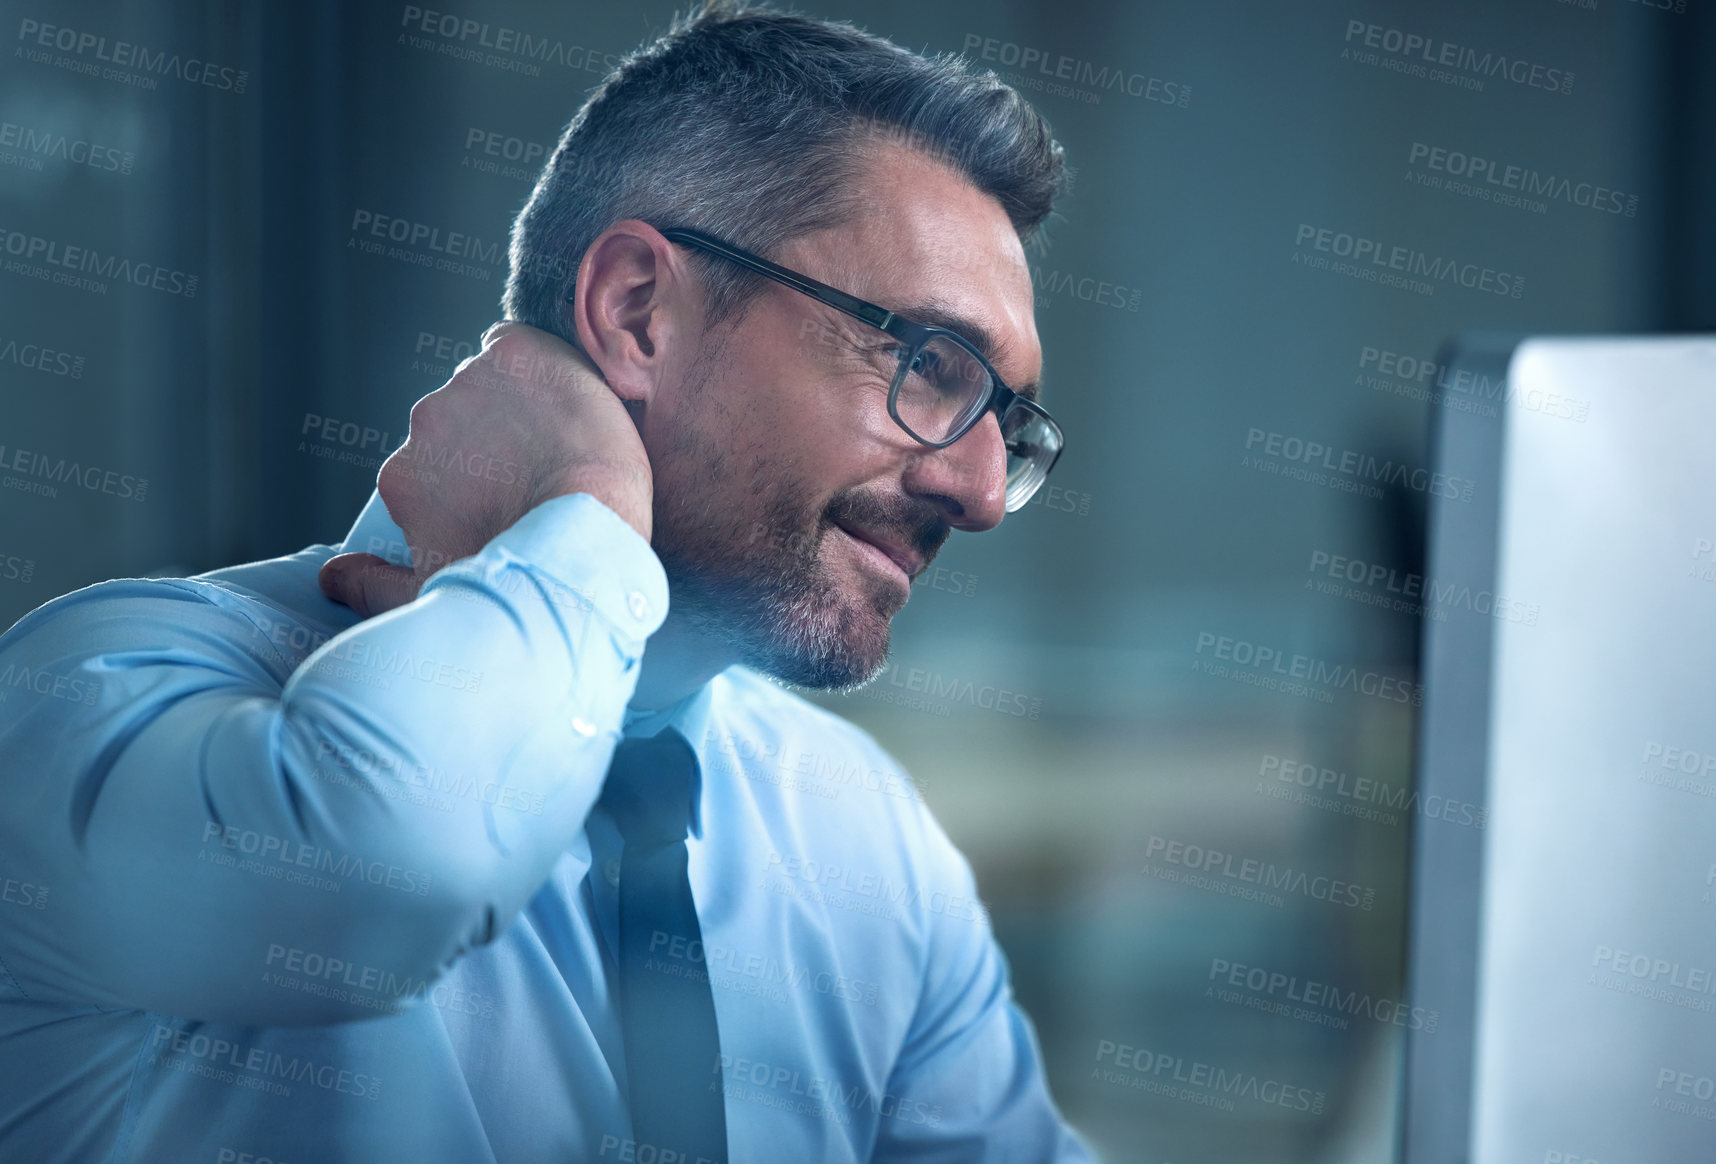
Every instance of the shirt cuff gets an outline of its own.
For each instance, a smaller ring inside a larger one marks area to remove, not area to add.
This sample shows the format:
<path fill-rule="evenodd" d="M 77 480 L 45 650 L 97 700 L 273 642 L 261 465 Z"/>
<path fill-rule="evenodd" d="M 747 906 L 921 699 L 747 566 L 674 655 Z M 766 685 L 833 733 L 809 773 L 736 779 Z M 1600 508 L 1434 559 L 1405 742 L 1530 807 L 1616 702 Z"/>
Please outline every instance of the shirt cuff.
<path fill-rule="evenodd" d="M 628 523 L 591 494 L 579 493 L 555 497 L 538 505 L 495 538 L 469 563 L 459 563 L 435 575 L 423 588 L 427 592 L 446 575 L 459 576 L 462 566 L 475 566 L 479 575 L 492 576 L 513 565 L 545 575 L 566 590 L 548 595 L 556 605 L 590 606 L 628 637 L 640 642 L 660 628 L 668 610 L 668 584 L 664 569 L 647 541 Z"/>

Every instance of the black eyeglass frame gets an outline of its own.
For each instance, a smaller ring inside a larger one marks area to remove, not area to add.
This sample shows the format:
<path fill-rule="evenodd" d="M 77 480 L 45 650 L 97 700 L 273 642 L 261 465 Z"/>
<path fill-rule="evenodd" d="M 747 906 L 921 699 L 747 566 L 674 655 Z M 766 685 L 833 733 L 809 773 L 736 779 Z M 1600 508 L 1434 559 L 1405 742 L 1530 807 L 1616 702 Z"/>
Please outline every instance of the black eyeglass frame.
<path fill-rule="evenodd" d="M 968 433 L 987 412 L 994 411 L 1004 434 L 1008 413 L 1017 408 L 1038 415 L 1053 431 L 1060 442 L 1033 489 L 1039 488 L 1064 450 L 1064 435 L 1059 425 L 1042 406 L 1012 390 L 977 347 L 954 331 L 905 319 L 891 311 L 690 228 L 673 227 L 659 230 L 670 241 L 707 251 L 785 285 L 872 326 L 901 341 L 906 348 L 889 390 L 888 411 L 899 427 L 920 444 L 933 448 L 946 448 Z M 960 346 L 979 362 L 990 378 L 990 393 L 947 438 L 934 442 L 913 431 L 899 415 L 897 403 L 906 370 L 923 346 L 936 337 L 942 337 Z"/>

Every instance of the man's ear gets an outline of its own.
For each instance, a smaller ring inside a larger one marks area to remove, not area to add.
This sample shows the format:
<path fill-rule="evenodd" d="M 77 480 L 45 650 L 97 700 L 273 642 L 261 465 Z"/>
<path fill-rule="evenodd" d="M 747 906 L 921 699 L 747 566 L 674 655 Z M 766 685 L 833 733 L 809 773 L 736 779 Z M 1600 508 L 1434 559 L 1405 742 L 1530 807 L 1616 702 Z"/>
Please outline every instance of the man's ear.
<path fill-rule="evenodd" d="M 638 220 L 624 220 L 609 227 L 586 250 L 577 275 L 572 305 L 573 321 L 580 346 L 601 371 L 606 382 L 624 401 L 648 403 L 660 378 L 675 339 L 684 332 L 690 303 L 685 269 L 669 242 L 652 227 Z"/>

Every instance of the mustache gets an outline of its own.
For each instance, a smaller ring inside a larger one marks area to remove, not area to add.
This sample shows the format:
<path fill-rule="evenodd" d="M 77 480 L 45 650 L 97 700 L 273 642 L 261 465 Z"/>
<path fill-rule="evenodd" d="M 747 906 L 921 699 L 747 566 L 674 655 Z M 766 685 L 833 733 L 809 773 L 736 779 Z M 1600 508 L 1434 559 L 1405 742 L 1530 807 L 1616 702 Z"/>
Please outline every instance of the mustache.
<path fill-rule="evenodd" d="M 952 532 L 952 526 L 933 508 L 904 498 L 884 499 L 869 493 L 851 492 L 837 495 L 828 505 L 824 520 L 826 524 L 841 524 L 856 528 L 895 533 L 920 554 L 926 563 L 936 554 Z"/>

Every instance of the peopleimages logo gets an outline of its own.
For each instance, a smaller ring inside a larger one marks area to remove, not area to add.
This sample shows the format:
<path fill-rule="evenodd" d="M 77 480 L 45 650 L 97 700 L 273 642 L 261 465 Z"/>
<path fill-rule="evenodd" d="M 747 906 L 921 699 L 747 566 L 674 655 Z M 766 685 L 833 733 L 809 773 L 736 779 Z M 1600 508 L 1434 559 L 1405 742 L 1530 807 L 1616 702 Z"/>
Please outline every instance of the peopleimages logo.
<path fill-rule="evenodd" d="M 493 265 L 503 264 L 506 260 L 503 244 L 454 231 L 443 232 L 439 227 L 359 208 L 354 211 L 351 227 L 352 234 L 366 233 L 371 236 L 462 258 L 467 258 Z"/>
<path fill-rule="evenodd" d="M 198 860 L 230 867 L 239 864 L 234 860 L 215 860 L 220 854 L 207 847 L 211 841 L 221 848 L 256 860 L 257 868 L 245 870 L 266 872 L 270 869 L 302 868 L 341 879 L 319 887 L 335 891 L 355 877 L 357 881 L 396 890 L 409 895 L 426 896 L 430 891 L 434 877 L 429 873 L 254 830 L 210 820 L 205 823 L 201 838 L 206 847 L 199 851 Z"/>
<path fill-rule="evenodd" d="M 966 33 L 962 48 L 965 53 L 975 53 L 980 59 L 1023 70 L 1028 79 L 1062 81 L 1096 90 L 1117 90 L 1134 97 L 1184 108 L 1189 105 L 1191 87 L 1185 84 L 1131 71 L 1117 65 L 1098 65 L 1090 61 L 973 33 Z"/>
<path fill-rule="evenodd" d="M 1334 1020 L 1323 1024 L 1346 1030 L 1345 1015 L 1434 1034 L 1439 1022 L 1439 1012 L 1357 990 L 1353 990 L 1264 968 L 1212 957 L 1208 979 L 1214 985 L 1206 987 L 1205 996 L 1274 1014 L 1304 1019 L 1307 1008 L 1323 1013 L 1311 1017 Z"/>
<path fill-rule="evenodd" d="M 886 1092 L 878 1094 L 856 1083 L 848 1087 L 839 1080 L 786 1066 L 718 1053 L 711 1073 L 725 1078 L 711 1081 L 710 1090 L 720 1090 L 726 1095 L 805 1114 L 821 1115 L 842 1124 L 850 1122 L 850 1112 L 865 1112 L 904 1123 L 939 1127 L 942 1118 L 943 1106 Z"/>
<path fill-rule="evenodd" d="M 1534 627 L 1542 614 L 1540 604 L 1498 595 L 1489 589 L 1474 589 L 1471 585 L 1445 581 L 1379 563 L 1318 549 L 1311 552 L 1306 587 L 1376 605 L 1425 614 L 1426 610 L 1456 609 Z M 1364 588 L 1370 593 L 1361 596 L 1342 589 L 1341 582 Z M 1323 582 L 1317 575 L 1327 575 L 1328 583 Z M 1396 601 L 1410 605 L 1397 607 Z"/>
<path fill-rule="evenodd" d="M 49 696 L 75 703 L 96 705 L 101 691 L 101 681 L 69 673 L 65 674 L 39 669 L 34 670 L 23 664 L 9 663 L 0 672 L 0 701 L 7 700 L 13 691 L 28 691 L 36 695 Z"/>
<path fill-rule="evenodd" d="M 1319 1114 L 1325 1109 L 1326 1093 L 1253 1073 L 1102 1039 L 1098 1043 L 1091 1076 L 1101 1081 L 1227 1111 L 1236 1111 L 1235 1099 L 1250 1099 L 1260 1104 L 1279 1106 L 1290 1110 Z"/>
<path fill-rule="evenodd" d="M 1136 313 L 1140 310 L 1142 290 L 1088 276 L 1081 277 L 1057 270 L 1044 270 L 1034 267 L 1030 273 L 1034 289 L 1039 292 L 1062 295 L 1098 305 Z M 1051 301 L 1044 295 L 1039 297 L 1038 306 L 1047 307 Z"/>
<path fill-rule="evenodd" d="M 1595 947 L 1590 965 L 1593 969 L 1589 984 L 1707 1014 L 1716 1013 L 1716 1003 L 1709 996 L 1716 994 L 1716 970 L 1603 944 Z M 1598 979 L 1595 972 L 1602 972 L 1604 976 Z"/>
<path fill-rule="evenodd" d="M 1476 484 L 1471 479 L 1410 466 L 1392 459 L 1380 460 L 1373 455 L 1338 448 L 1316 441 L 1253 427 L 1248 429 L 1242 466 L 1268 471 L 1280 461 L 1292 465 L 1302 464 L 1356 482 L 1364 482 L 1374 491 L 1376 483 L 1397 486 L 1434 496 L 1465 502 L 1471 501 Z"/>
<path fill-rule="evenodd" d="M 772 881 L 802 882 L 826 893 L 848 894 L 893 906 L 903 906 L 915 909 L 926 908 L 929 912 L 961 921 L 984 922 L 988 920 L 987 909 L 981 900 L 932 888 L 926 892 L 923 886 L 906 880 L 896 881 L 888 875 L 798 855 L 772 851 L 765 866 L 765 886 Z"/>
<path fill-rule="evenodd" d="M 1647 741 L 1637 780 L 1702 796 L 1716 796 L 1716 761 L 1716 756 L 1697 747 L 1670 746 L 1659 741 Z"/>
<path fill-rule="evenodd" d="M 359 208 L 354 211 L 346 248 L 489 282 L 495 272 L 488 268 L 503 266 L 508 259 L 504 244 L 455 231 L 443 231 L 440 227 Z M 388 247 L 387 241 L 401 245 Z"/>
<path fill-rule="evenodd" d="M 39 158 L 55 158 L 100 171 L 110 171 L 128 174 L 134 169 L 135 155 L 116 147 L 68 137 L 64 134 L 7 121 L 0 121 L 0 147 L 18 150 L 36 164 L 25 168 L 40 169 Z M 0 154 L 0 163 L 10 164 L 18 155 Z"/>
<path fill-rule="evenodd" d="M 195 298 L 199 281 L 198 275 L 101 252 L 91 248 L 71 245 L 20 231 L 0 227 L 0 252 L 9 257 L 0 270 L 45 279 L 53 283 L 106 294 L 106 284 L 97 280 L 117 280 L 165 293 Z M 66 272 L 76 271 L 98 278 L 83 278 Z"/>
<path fill-rule="evenodd" d="M 1607 214 L 1636 217 L 1640 197 L 1597 184 L 1539 172 L 1535 169 L 1497 162 L 1474 154 L 1415 141 L 1410 144 L 1408 164 L 1454 179 L 1464 179 L 1464 185 L 1478 184 L 1477 195 L 1487 200 L 1504 201 L 1502 194 L 1517 195 L 1521 199 L 1557 201 Z M 1520 203 L 1540 214 L 1546 207 L 1545 202 Z M 1472 193 L 1451 181 L 1447 188 L 1456 193 Z"/>
<path fill-rule="evenodd" d="M 187 1028 L 181 1029 L 157 1023 L 144 1064 L 173 1069 L 279 1095 L 291 1095 L 287 1082 L 306 1082 L 325 1091 L 372 1099 L 378 1098 L 382 1082 L 377 1076 L 356 1073 L 325 1061 L 286 1055 L 257 1046 L 235 1043 Z"/>
<path fill-rule="evenodd" d="M 454 987 L 447 982 L 401 976 L 392 971 L 273 942 L 269 945 L 264 965 L 269 968 L 266 979 L 276 986 L 353 1003 L 389 1013 L 399 1013 L 416 1000 L 425 1000 L 442 1009 L 474 1016 L 489 1016 L 495 1013 L 494 997 Z"/>
<path fill-rule="evenodd" d="M 243 94 L 248 81 L 248 72 L 150 48 L 122 40 L 108 41 L 107 37 L 23 17 L 20 22 L 17 40 L 22 43 L 18 53 L 37 63 L 49 63 L 61 67 L 74 66 L 73 71 L 100 74 L 106 79 L 119 80 L 153 90 L 156 77 L 172 77 L 192 84 Z M 62 58 L 53 60 L 43 49 L 92 59 L 80 63 Z"/>
<path fill-rule="evenodd" d="M 1524 277 L 1485 266 L 1353 234 L 1301 222 L 1296 228 L 1294 262 L 1318 267 L 1323 264 L 1308 262 L 1303 252 L 1321 252 L 1349 262 L 1356 269 L 1342 272 L 1372 281 L 1383 282 L 1385 274 L 1420 286 L 1406 286 L 1413 291 L 1448 283 L 1505 297 L 1521 299 L 1525 285 Z"/>
<path fill-rule="evenodd" d="M 1487 824 L 1488 810 L 1479 805 L 1431 794 L 1421 799 L 1419 791 L 1389 785 L 1368 777 L 1351 777 L 1348 773 L 1266 753 L 1261 759 L 1257 790 L 1281 800 L 1286 792 L 1297 802 L 1348 816 L 1392 825 L 1400 823 L 1397 813 L 1420 814 L 1427 818 L 1480 829 Z"/>
<path fill-rule="evenodd" d="M 800 964 L 782 963 L 768 953 L 740 950 L 656 929 L 652 931 L 645 968 L 672 976 L 684 977 L 776 1001 L 786 1001 L 786 989 L 821 995 L 873 1007 L 880 1001 L 881 988 L 878 983 Z"/>
<path fill-rule="evenodd" d="M 36 564 L 34 559 L 24 558 L 18 555 L 0 552 L 0 581 L 16 581 L 27 584 L 32 581 L 34 568 Z"/>
<path fill-rule="evenodd" d="M 0 362 L 72 379 L 81 379 L 86 361 L 84 356 L 29 342 L 20 343 L 18 339 L 10 337 L 0 337 Z"/>
<path fill-rule="evenodd" d="M 541 76 L 543 64 L 600 74 L 608 73 L 619 66 L 619 56 L 506 27 L 408 4 L 402 10 L 398 43 L 531 76 Z"/>
<path fill-rule="evenodd" d="M 465 154 L 460 167 L 519 180 L 534 181 L 542 162 L 553 145 L 470 126 L 465 135 Z"/>
<path fill-rule="evenodd" d="M 1523 410 L 1551 418 L 1583 423 L 1589 419 L 1590 401 L 1535 387 L 1517 393 L 1504 377 L 1493 377 L 1481 371 L 1439 363 L 1435 360 L 1364 345 L 1360 351 L 1355 383 L 1379 392 L 1443 405 L 1451 409 L 1489 417 L 1499 416 L 1499 405 L 1513 403 Z"/>
<path fill-rule="evenodd" d="M 938 706 L 962 703 L 971 708 L 1035 720 L 1039 718 L 1042 705 L 1040 698 L 990 684 L 975 684 L 972 680 L 947 676 L 943 673 L 915 666 L 902 670 L 898 660 L 890 660 L 885 671 L 855 694 L 868 698 L 878 698 L 885 702 L 895 702 L 888 686 L 922 694 L 930 699 L 942 701 Z M 906 700 L 909 705 L 918 701 Z"/>
<path fill-rule="evenodd" d="M 41 911 L 47 909 L 49 888 L 45 886 L 12 878 L 0 879 L 0 903 Z"/>
<path fill-rule="evenodd" d="M 1481 90 L 1485 78 L 1501 79 L 1520 86 L 1545 90 L 1565 96 L 1571 94 L 1575 76 L 1573 72 L 1462 45 L 1436 38 L 1351 18 L 1347 23 L 1343 56 L 1360 49 L 1379 50 L 1384 60 L 1368 60 L 1357 56 L 1359 63 L 1376 63 L 1407 74 Z"/>
<path fill-rule="evenodd" d="M 704 741 L 721 754 L 722 759 L 735 767 L 765 766 L 806 778 L 803 782 L 794 782 L 795 788 L 829 794 L 824 798 L 831 799 L 838 797 L 840 785 L 868 791 L 876 791 L 906 799 L 921 799 L 922 778 L 913 779 L 900 772 L 883 770 L 851 757 L 831 757 L 797 748 L 777 740 L 757 742 L 732 738 L 712 730 Z"/>
<path fill-rule="evenodd" d="M 1257 858 L 1245 857 L 1151 833 L 1145 847 L 1147 860 L 1141 871 L 1150 876 L 1247 899 L 1258 899 L 1272 905 L 1280 905 L 1279 894 L 1294 894 L 1333 904 L 1366 911 L 1373 909 L 1377 895 L 1375 888 L 1275 864 Z M 1167 865 L 1190 871 L 1189 876 L 1162 866 Z"/>
<path fill-rule="evenodd" d="M 77 486 L 86 490 L 141 502 L 147 497 L 148 479 L 64 458 L 55 458 L 29 450 L 0 444 L 0 473 L 17 473 L 23 476 L 0 476 L 0 486 L 53 498 L 59 495 L 58 484 Z"/>
<path fill-rule="evenodd" d="M 1342 689 L 1416 707 L 1422 706 L 1423 685 L 1373 671 L 1360 671 L 1355 667 L 1211 632 L 1199 631 L 1196 641 L 1194 671 L 1295 694 L 1317 693 L 1320 702 L 1329 702 L 1333 691 Z"/>
<path fill-rule="evenodd" d="M 1709 1075 L 1699 1075 L 1664 1065 L 1657 1073 L 1656 1090 L 1660 1092 L 1671 1089 L 1673 1094 L 1702 1102 L 1690 1103 L 1687 1098 L 1676 1099 L 1666 1098 L 1660 1094 L 1652 1098 L 1652 1109 L 1687 1115 L 1703 1119 L 1716 1119 L 1716 1108 L 1705 1106 L 1716 1097 L 1716 1077 Z M 1578 1164 L 1569 1160 L 1566 1164 Z"/>

